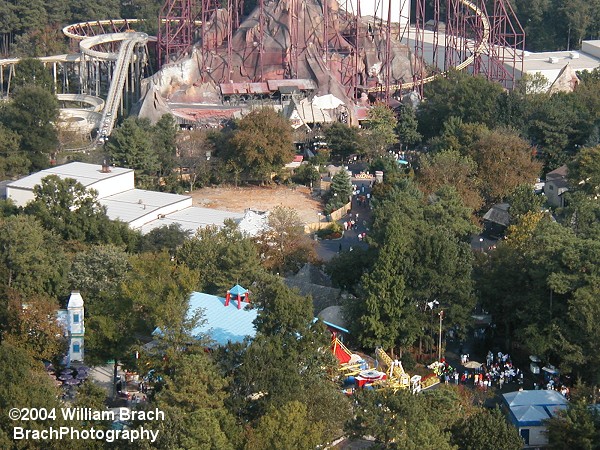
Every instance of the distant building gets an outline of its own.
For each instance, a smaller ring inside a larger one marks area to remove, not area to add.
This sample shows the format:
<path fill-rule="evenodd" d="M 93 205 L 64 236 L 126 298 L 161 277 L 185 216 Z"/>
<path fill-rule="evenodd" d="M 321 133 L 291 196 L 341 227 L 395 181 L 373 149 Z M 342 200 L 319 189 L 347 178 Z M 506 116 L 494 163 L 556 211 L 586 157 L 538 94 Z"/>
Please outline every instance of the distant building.
<path fill-rule="evenodd" d="M 484 232 L 489 236 L 496 238 L 503 236 L 510 223 L 511 217 L 509 213 L 510 206 L 508 203 L 494 204 L 485 214 L 483 217 L 484 225 Z"/>
<path fill-rule="evenodd" d="M 570 189 L 567 178 L 568 172 L 567 166 L 564 165 L 546 174 L 546 181 L 544 187 L 544 193 L 549 204 L 554 207 L 563 207 L 565 206 L 563 194 Z"/>
<path fill-rule="evenodd" d="M 158 227 L 179 224 L 183 230 L 193 233 L 199 229 L 211 225 L 222 226 L 225 220 L 231 219 L 238 223 L 249 234 L 262 228 L 265 224 L 257 224 L 256 212 L 239 213 L 192 206 L 192 200 L 190 196 L 138 189 L 135 188 L 134 170 L 130 169 L 77 162 L 66 164 L 46 169 L 15 181 L 9 182 L 6 186 L 6 197 L 10 199 L 18 206 L 24 206 L 34 199 L 34 187 L 40 184 L 42 179 L 50 175 L 56 175 L 63 179 L 74 179 L 88 189 L 94 189 L 98 194 L 98 202 L 106 208 L 108 217 L 113 220 L 119 220 L 128 224 L 130 228 L 138 230 L 145 234 Z"/>
<path fill-rule="evenodd" d="M 66 309 L 62 309 L 57 312 L 57 317 L 58 321 L 63 327 L 68 340 L 69 346 L 66 357 L 66 365 L 69 366 L 73 362 L 84 362 L 84 338 L 85 332 L 84 315 L 84 303 L 81 294 L 77 291 L 73 291 L 70 296 Z"/>
<path fill-rule="evenodd" d="M 548 443 L 544 421 L 556 415 L 557 412 L 566 408 L 568 403 L 567 399 L 559 392 L 552 390 L 526 390 L 503 394 L 503 398 L 504 408 L 506 408 L 510 422 L 517 428 L 525 444 L 524 448 L 532 448 L 545 446 Z"/>

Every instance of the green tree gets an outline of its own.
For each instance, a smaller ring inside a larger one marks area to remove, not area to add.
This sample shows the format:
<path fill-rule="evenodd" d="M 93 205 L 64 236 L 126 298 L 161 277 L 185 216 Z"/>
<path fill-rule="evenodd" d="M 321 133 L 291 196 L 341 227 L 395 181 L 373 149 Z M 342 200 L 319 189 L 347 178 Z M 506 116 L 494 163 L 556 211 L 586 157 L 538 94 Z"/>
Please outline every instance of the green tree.
<path fill-rule="evenodd" d="M 128 254 L 120 248 L 113 245 L 95 245 L 87 249 L 76 254 L 72 260 L 71 267 L 68 277 L 69 284 L 71 288 L 79 290 L 86 301 L 99 297 L 101 293 L 113 294 L 117 294 L 120 284 L 125 280 L 127 272 L 132 269 L 128 259 Z"/>
<path fill-rule="evenodd" d="M 568 166 L 568 178 L 571 185 L 577 189 L 582 191 L 588 195 L 597 196 L 600 192 L 600 146 L 591 147 L 582 148 Z"/>
<path fill-rule="evenodd" d="M 507 200 L 510 205 L 509 211 L 512 217 L 516 218 L 520 217 L 529 212 L 539 212 L 542 206 L 543 198 L 535 193 L 531 185 L 523 184 L 518 186 L 511 192 L 507 198 Z"/>
<path fill-rule="evenodd" d="M 300 295 L 286 287 L 278 277 L 266 276 L 257 282 L 254 293 L 254 305 L 258 310 L 258 316 L 255 323 L 257 331 L 256 337 L 240 351 L 236 352 L 229 349 L 224 352 L 228 359 L 227 365 L 233 378 L 230 388 L 230 409 L 237 415 L 247 420 L 258 421 L 258 430 L 272 422 L 272 409 L 282 410 L 289 407 L 290 402 L 300 402 L 306 406 L 307 423 L 313 424 L 315 431 L 322 430 L 322 434 L 314 437 L 322 443 L 338 435 L 350 411 L 349 404 L 330 375 L 336 364 L 331 352 L 322 350 L 330 346 L 330 334 L 320 322 L 313 323 L 314 314 L 311 299 Z M 261 422 L 266 413 L 268 418 Z"/>
<path fill-rule="evenodd" d="M 393 110 L 386 105 L 382 104 L 377 104 L 369 110 L 364 132 L 364 138 L 368 144 L 365 144 L 366 148 L 366 153 L 371 157 L 383 155 L 387 149 L 397 142 L 398 138 L 395 131 L 397 124 L 397 120 Z"/>
<path fill-rule="evenodd" d="M 36 217 L 46 229 L 53 231 L 66 240 L 78 240 L 84 242 L 99 242 L 107 239 L 110 220 L 106 214 L 106 209 L 97 201 L 97 192 L 86 188 L 82 184 L 71 178 L 62 179 L 56 175 L 50 175 L 41 179 L 41 183 L 35 186 L 33 191 L 35 199 L 26 205 L 24 211 L 28 214 Z"/>
<path fill-rule="evenodd" d="M 5 126 L 20 136 L 20 148 L 27 156 L 31 163 L 31 169 L 38 170 L 46 168 L 49 163 L 49 155 L 57 150 L 58 142 L 57 133 L 55 125 L 59 116 L 58 101 L 54 95 L 42 87 L 34 85 L 27 85 L 18 90 L 7 105 L 0 110 L 0 122 Z"/>
<path fill-rule="evenodd" d="M 596 241 L 600 239 L 600 204 L 597 200 L 581 191 L 575 192 L 567 192 L 564 194 L 566 198 L 566 207 L 562 210 L 563 218 L 563 223 L 567 224 L 578 237 L 592 239 Z"/>
<path fill-rule="evenodd" d="M 458 448 L 468 450 L 473 450 L 485 448 L 492 448 L 506 450 L 518 450 L 523 448 L 523 441 L 519 434 L 518 430 L 508 423 L 502 413 L 499 409 L 491 410 L 480 409 L 477 413 L 465 418 L 455 425 L 452 431 L 452 441 Z"/>
<path fill-rule="evenodd" d="M 14 178 L 20 175 L 28 174 L 31 163 L 24 152 L 20 148 L 20 136 L 16 133 L 8 129 L 0 123 L 0 177 L 4 179 Z"/>
<path fill-rule="evenodd" d="M 414 450 L 420 449 L 456 449 L 456 447 L 450 444 L 450 434 L 444 431 L 444 428 L 432 423 L 426 401 L 423 396 L 415 396 L 403 389 L 395 393 L 386 390 L 366 391 L 356 396 L 355 418 L 348 423 L 347 430 L 351 435 L 359 437 L 366 436 L 373 436 L 381 448 L 388 448 L 395 449 L 406 448 Z"/>
<path fill-rule="evenodd" d="M 142 236 L 138 244 L 138 251 L 143 252 L 149 251 L 156 252 L 166 250 L 174 254 L 178 248 L 182 246 L 185 241 L 190 238 L 191 232 L 182 228 L 180 224 L 169 224 L 154 229 Z"/>
<path fill-rule="evenodd" d="M 267 448 L 275 450 L 301 449 L 310 450 L 318 447 L 323 442 L 324 424 L 312 422 L 309 417 L 306 405 L 298 401 L 292 401 L 279 408 L 271 407 L 267 413 L 259 419 L 257 426 L 250 432 L 246 446 L 246 450 L 261 450 Z"/>
<path fill-rule="evenodd" d="M 406 334 L 406 339 L 401 345 L 405 347 L 413 344 L 409 339 L 419 338 L 429 320 L 427 315 L 423 313 L 426 304 L 436 299 L 443 307 L 446 314 L 444 326 L 458 328 L 463 335 L 470 321 L 470 311 L 474 304 L 473 284 L 471 278 L 473 257 L 468 238 L 473 229 L 469 216 L 469 210 L 463 206 L 453 190 L 440 190 L 437 195 L 426 201 L 411 180 L 403 180 L 384 193 L 378 193 L 373 199 L 373 222 L 370 243 L 377 249 L 378 255 L 365 278 L 386 269 L 381 278 L 384 282 L 375 279 L 372 288 L 366 291 L 376 304 L 375 296 L 378 289 L 381 295 L 389 296 L 390 303 L 396 295 L 386 293 L 388 283 L 398 283 L 401 276 L 404 281 L 404 294 L 395 305 L 405 310 L 406 320 L 399 331 Z M 395 326 L 385 320 L 379 325 L 382 334 L 385 328 Z M 409 299 L 402 307 L 399 301 L 403 299 Z M 386 262 L 382 267 L 380 259 Z M 363 317 L 355 320 L 368 320 Z M 376 315 L 373 320 L 379 321 Z"/>
<path fill-rule="evenodd" d="M 405 283 L 401 268 L 401 256 L 407 243 L 396 223 L 391 222 L 384 241 L 374 262 L 372 271 L 364 275 L 362 279 L 362 284 L 364 291 L 363 299 L 355 302 L 352 316 L 357 319 L 355 327 L 360 344 L 369 348 L 382 347 L 393 352 L 396 347 L 406 348 L 411 345 L 417 337 L 417 330 L 411 325 L 415 325 L 415 308 L 409 305 L 410 301 L 405 292 Z M 403 324 L 398 326 L 393 324 Z"/>
<path fill-rule="evenodd" d="M 15 66 L 15 75 L 12 81 L 12 85 L 17 92 L 20 87 L 33 85 L 38 86 L 53 94 L 54 88 L 52 77 L 49 71 L 40 60 L 33 58 L 23 58 Z"/>
<path fill-rule="evenodd" d="M 531 142 L 540 147 L 544 160 L 544 167 L 545 171 L 553 170 L 569 161 L 576 150 L 586 142 L 593 128 L 593 120 L 592 113 L 578 97 L 572 94 L 564 93 L 557 93 L 550 96 L 541 96 L 542 101 L 537 101 L 530 106 L 523 122 L 526 126 L 526 134 Z"/>
<path fill-rule="evenodd" d="M 326 263 L 325 271 L 331 278 L 333 284 L 337 287 L 352 292 L 356 294 L 356 288 L 365 269 L 371 265 L 372 252 L 360 248 L 356 248 L 351 252 L 347 251 L 336 255 Z"/>
<path fill-rule="evenodd" d="M 172 115 L 165 113 L 152 128 L 152 144 L 157 154 L 159 166 L 158 172 L 160 177 L 166 177 L 170 175 L 176 164 L 175 160 L 176 156 L 177 125 Z"/>
<path fill-rule="evenodd" d="M 503 90 L 501 84 L 486 80 L 483 76 L 473 76 L 464 72 L 450 71 L 446 77 L 440 77 L 425 86 L 424 100 L 419 106 L 417 113 L 419 124 L 419 131 L 426 139 L 440 134 L 443 126 L 450 117 L 460 118 L 464 123 L 471 123 L 475 122 L 482 123 L 493 129 L 498 120 L 497 110 L 498 100 Z"/>
<path fill-rule="evenodd" d="M 353 154 L 362 153 L 361 136 L 358 128 L 347 125 L 340 122 L 333 122 L 325 127 L 323 129 L 328 147 L 331 149 L 332 156 L 337 157 L 341 162 Z"/>
<path fill-rule="evenodd" d="M 225 157 L 225 161 L 232 161 L 241 168 L 247 177 L 263 182 L 270 182 L 272 173 L 276 172 L 284 165 L 291 161 L 294 154 L 291 127 L 286 119 L 270 108 L 264 108 L 252 112 L 238 121 L 228 142 L 228 149 Z"/>
<path fill-rule="evenodd" d="M 553 450 L 581 449 L 589 450 L 597 448 L 597 444 L 600 431 L 600 418 L 595 408 L 582 401 L 570 402 L 566 410 L 559 411 L 558 414 L 547 420 L 545 423 L 547 429 L 549 448 Z"/>
<path fill-rule="evenodd" d="M 311 164 L 302 164 L 301 166 L 295 169 L 292 178 L 294 182 L 312 186 L 312 184 L 320 179 L 320 175 L 317 169 Z"/>
<path fill-rule="evenodd" d="M 226 395 L 227 380 L 222 377 L 206 352 L 200 351 L 186 354 L 181 352 L 172 356 L 168 374 L 164 374 L 164 382 L 155 397 L 153 405 L 165 412 L 165 420 L 151 423 L 160 431 L 158 440 L 152 448 L 171 449 L 233 449 L 238 440 L 235 435 L 237 427 L 232 416 L 228 413 L 224 406 Z"/>
<path fill-rule="evenodd" d="M 125 279 L 121 284 L 119 296 L 131 303 L 135 314 L 135 328 L 144 334 L 150 334 L 157 326 L 162 329 L 173 328 L 180 328 L 185 319 L 189 304 L 189 297 L 194 288 L 198 274 L 184 264 L 180 264 L 172 259 L 168 253 L 164 251 L 160 253 L 146 253 L 130 257 L 131 270 L 126 273 Z"/>
<path fill-rule="evenodd" d="M 337 209 L 348 202 L 352 193 L 351 179 L 344 167 L 333 176 L 331 182 L 330 191 L 328 194 L 329 199 L 326 208 L 329 212 Z"/>
<path fill-rule="evenodd" d="M 67 270 L 67 260 L 61 249 L 61 243 L 56 235 L 45 230 L 35 218 L 27 216 L 20 215 L 7 217 L 0 222 L 0 263 L 1 285 L 15 290 L 24 295 L 39 294 L 44 294 L 56 297 L 64 293 L 64 283 Z"/>
<path fill-rule="evenodd" d="M 423 136 L 417 131 L 418 123 L 415 110 L 411 105 L 401 104 L 398 110 L 398 120 L 395 131 L 403 148 L 409 148 L 420 142 Z"/>
<path fill-rule="evenodd" d="M 151 126 L 149 120 L 132 117 L 127 117 L 122 124 L 113 131 L 106 146 L 109 155 L 113 163 L 122 167 L 133 168 L 136 172 L 136 184 L 140 187 L 150 187 L 155 185 L 157 173 L 160 167 L 159 160 L 157 153 L 153 147 L 153 135 Z"/>
<path fill-rule="evenodd" d="M 192 269 L 199 272 L 199 277 L 195 286 L 196 290 L 222 296 L 227 290 L 237 283 L 243 286 L 250 286 L 262 271 L 259 255 L 256 246 L 252 240 L 241 233 L 233 222 L 227 222 L 223 228 L 207 227 L 198 230 L 195 236 L 186 241 L 177 252 L 176 258 Z"/>
<path fill-rule="evenodd" d="M 478 283 L 484 307 L 498 319 L 498 329 L 507 340 L 513 339 L 529 351 L 555 363 L 563 373 L 572 373 L 593 385 L 599 384 L 600 380 L 595 372 L 589 368 L 597 364 L 597 354 L 590 350 L 600 335 L 600 330 L 593 318 L 598 312 L 597 302 L 593 300 L 599 294 L 597 286 L 600 275 L 594 262 L 600 253 L 598 241 L 576 236 L 569 228 L 546 219 L 531 221 L 530 215 L 526 215 L 509 232 L 506 240 L 490 257 Z M 511 279 L 510 287 L 503 283 L 502 279 Z"/>
<path fill-rule="evenodd" d="M 52 380 L 47 374 L 41 362 L 36 361 L 23 350 L 15 347 L 3 341 L 0 345 L 0 374 L 3 380 L 0 386 L 0 410 L 4 413 L 0 419 L 0 444 L 2 448 L 21 449 L 40 448 L 31 446 L 31 441 L 25 440 L 18 441 L 13 439 L 13 428 L 19 426 L 30 430 L 34 429 L 39 430 L 46 429 L 50 426 L 58 427 L 67 425 L 60 416 L 59 391 Z M 18 421 L 10 420 L 8 416 L 9 409 L 16 408 L 44 408 L 48 411 L 56 407 L 57 415 L 57 420 L 35 421 Z M 49 440 L 42 445 L 46 448 L 53 449 L 65 448 L 65 442 L 58 440 Z"/>

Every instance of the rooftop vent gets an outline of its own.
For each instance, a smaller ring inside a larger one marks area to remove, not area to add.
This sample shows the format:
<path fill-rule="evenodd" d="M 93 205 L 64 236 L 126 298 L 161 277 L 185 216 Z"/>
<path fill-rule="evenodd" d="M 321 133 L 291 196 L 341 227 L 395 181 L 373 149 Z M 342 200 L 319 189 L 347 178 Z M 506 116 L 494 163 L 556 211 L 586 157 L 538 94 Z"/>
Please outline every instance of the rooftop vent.
<path fill-rule="evenodd" d="M 109 173 L 111 172 L 110 167 L 107 162 L 108 161 L 104 160 L 102 165 L 101 172 L 102 173 Z"/>
<path fill-rule="evenodd" d="M 549 57 L 548 62 L 552 64 L 560 63 L 559 62 L 559 58 L 557 57 Z"/>
<path fill-rule="evenodd" d="M 580 57 L 580 53 L 578 52 L 570 52 L 569 55 L 570 58 L 573 59 L 579 59 Z"/>

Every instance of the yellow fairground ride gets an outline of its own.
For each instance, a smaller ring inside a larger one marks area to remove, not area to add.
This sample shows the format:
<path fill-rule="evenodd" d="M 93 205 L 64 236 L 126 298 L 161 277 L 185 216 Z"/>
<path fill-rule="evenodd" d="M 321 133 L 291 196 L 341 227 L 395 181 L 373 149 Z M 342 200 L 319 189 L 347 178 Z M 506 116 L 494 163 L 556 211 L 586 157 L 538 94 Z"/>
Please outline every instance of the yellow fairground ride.
<path fill-rule="evenodd" d="M 381 370 L 386 372 L 387 378 L 377 383 L 383 388 L 388 388 L 393 390 L 394 392 L 401 389 L 410 389 L 414 393 L 420 392 L 421 388 L 421 376 L 417 375 L 410 377 L 404 370 L 401 361 L 397 360 L 392 360 L 390 356 L 385 353 L 382 348 L 377 348 L 375 354 Z"/>

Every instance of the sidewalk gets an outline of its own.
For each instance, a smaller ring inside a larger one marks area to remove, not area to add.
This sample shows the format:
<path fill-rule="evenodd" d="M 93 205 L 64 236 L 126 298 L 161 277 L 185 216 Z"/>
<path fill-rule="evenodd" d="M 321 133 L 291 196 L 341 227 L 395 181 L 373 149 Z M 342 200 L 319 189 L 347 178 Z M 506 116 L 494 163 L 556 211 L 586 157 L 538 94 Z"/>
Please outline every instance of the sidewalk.
<path fill-rule="evenodd" d="M 366 232 L 368 236 L 372 213 L 369 205 L 359 205 L 358 198 L 361 195 L 365 195 L 371 191 L 370 186 L 371 179 L 360 179 L 352 178 L 352 184 L 357 186 L 358 191 L 363 185 L 365 190 L 357 196 L 352 197 L 350 214 L 337 221 L 342 227 L 344 222 L 355 218 L 358 213 L 358 221 L 357 229 L 350 229 L 345 231 L 343 237 L 338 240 L 322 240 L 317 243 L 317 252 L 320 258 L 327 262 L 340 252 L 340 245 L 342 251 L 349 251 L 358 248 L 367 249 L 369 245 L 358 239 L 358 234 Z"/>

